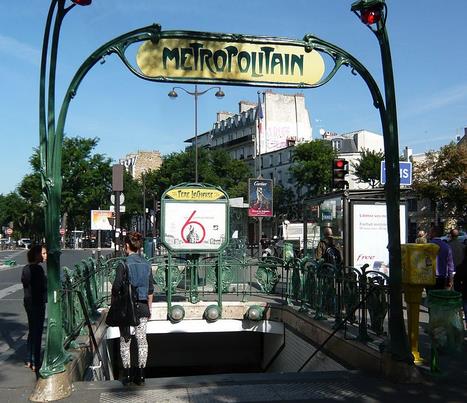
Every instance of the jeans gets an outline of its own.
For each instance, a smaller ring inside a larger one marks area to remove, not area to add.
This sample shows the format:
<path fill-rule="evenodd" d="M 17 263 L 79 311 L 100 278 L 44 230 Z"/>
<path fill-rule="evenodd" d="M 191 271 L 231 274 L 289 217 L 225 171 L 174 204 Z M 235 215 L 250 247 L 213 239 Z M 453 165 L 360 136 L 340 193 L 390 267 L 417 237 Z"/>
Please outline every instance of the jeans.
<path fill-rule="evenodd" d="M 27 343 L 26 362 L 30 362 L 37 370 L 41 364 L 41 353 L 42 337 L 44 325 L 45 313 L 45 304 L 35 304 L 25 300 L 24 305 L 27 315 L 29 332 L 28 333 Z"/>

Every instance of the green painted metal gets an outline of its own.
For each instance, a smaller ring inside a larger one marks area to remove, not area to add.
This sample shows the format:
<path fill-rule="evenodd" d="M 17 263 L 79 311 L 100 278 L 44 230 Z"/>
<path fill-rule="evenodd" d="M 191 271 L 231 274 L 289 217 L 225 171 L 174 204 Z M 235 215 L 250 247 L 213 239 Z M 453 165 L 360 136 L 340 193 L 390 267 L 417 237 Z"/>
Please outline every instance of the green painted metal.
<path fill-rule="evenodd" d="M 64 371 L 67 358 L 62 345 L 63 336 L 62 325 L 60 270 L 59 215 L 61 199 L 61 158 L 64 126 L 70 102 L 76 96 L 79 85 L 91 68 L 111 54 L 116 54 L 132 73 L 141 78 L 151 81 L 170 81 L 162 78 L 150 78 L 143 75 L 130 63 L 125 53 L 132 44 L 148 40 L 157 41 L 162 37 L 186 37 L 190 31 L 161 31 L 161 26 L 156 24 L 129 32 L 106 43 L 90 55 L 76 72 L 64 96 L 58 119 L 55 125 L 55 82 L 57 55 L 60 30 L 63 18 L 74 6 L 65 7 L 65 0 L 52 0 L 50 6 L 44 33 L 40 75 L 39 124 L 41 172 L 45 210 L 46 241 L 49 248 L 48 271 L 48 327 L 44 363 L 40 373 L 44 377 Z M 328 54 L 334 62 L 334 66 L 327 75 L 314 85 L 300 85 L 268 84 L 269 87 L 292 87 L 313 88 L 327 84 L 342 66 L 349 66 L 354 74 L 358 73 L 368 86 L 375 106 L 379 111 L 382 123 L 385 145 L 387 177 L 386 187 L 388 212 L 389 262 L 391 267 L 390 288 L 390 320 L 391 350 L 400 360 L 405 360 L 410 353 L 403 323 L 400 266 L 398 159 L 397 121 L 392 67 L 388 36 L 384 25 L 381 20 L 375 33 L 380 44 L 385 84 L 386 108 L 378 87 L 372 76 L 360 62 L 346 51 L 313 35 L 306 35 L 302 41 L 270 37 L 253 37 L 244 35 L 196 33 L 198 38 L 264 43 L 289 44 Z M 293 283 L 294 295 L 301 296 L 302 301 L 306 301 L 306 295 L 298 290 L 311 287 L 315 283 L 323 285 L 323 289 L 329 288 L 326 277 L 318 277 L 318 266 L 314 264 L 307 272 L 308 278 L 303 279 L 302 273 L 294 265 L 291 278 L 297 278 L 301 281 Z M 273 291 L 280 278 L 277 270 L 272 270 L 270 265 L 257 265 L 256 272 L 261 279 L 260 287 L 265 291 Z M 171 79 L 170 82 L 261 86 L 261 83 L 220 81 L 212 79 Z M 321 315 L 323 310 L 332 310 L 335 303 L 328 306 L 320 293 L 319 299 L 313 302 Z M 197 287 L 198 258 L 192 262 L 191 281 Z M 173 258 L 168 256 L 167 284 L 172 284 L 171 262 Z M 218 276 L 217 284 L 223 284 L 222 270 L 217 270 Z M 171 305 L 172 286 L 167 286 L 168 301 Z M 223 286 L 218 288 L 219 304 L 222 297 Z M 91 291 L 87 289 L 90 304 L 92 305 Z M 345 292 L 342 305 L 346 305 Z M 346 286 L 344 275 L 343 290 Z M 286 276 L 288 280 L 290 264 Z"/>

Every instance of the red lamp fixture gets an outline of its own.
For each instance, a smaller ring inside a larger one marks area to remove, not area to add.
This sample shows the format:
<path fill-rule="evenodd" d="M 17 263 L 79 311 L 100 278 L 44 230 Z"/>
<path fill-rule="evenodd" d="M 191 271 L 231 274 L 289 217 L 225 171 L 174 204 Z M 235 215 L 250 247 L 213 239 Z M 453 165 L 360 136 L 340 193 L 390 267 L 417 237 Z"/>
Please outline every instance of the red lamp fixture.
<path fill-rule="evenodd" d="M 91 4 L 92 2 L 92 0 L 72 0 L 72 2 L 78 5 L 83 6 L 87 6 Z"/>
<path fill-rule="evenodd" d="M 380 21 L 382 16 L 381 9 L 375 9 L 370 9 L 362 10 L 360 18 L 363 23 L 367 25 L 372 25 L 379 22 Z"/>

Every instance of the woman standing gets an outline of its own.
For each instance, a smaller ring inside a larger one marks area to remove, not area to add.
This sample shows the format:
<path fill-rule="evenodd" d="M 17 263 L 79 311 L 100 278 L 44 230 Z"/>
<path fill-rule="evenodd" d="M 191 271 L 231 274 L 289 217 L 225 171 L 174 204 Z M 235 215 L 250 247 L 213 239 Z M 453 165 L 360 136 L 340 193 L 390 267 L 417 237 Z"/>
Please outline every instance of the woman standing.
<path fill-rule="evenodd" d="M 135 308 L 137 318 L 139 318 L 139 325 L 135 327 L 135 336 L 137 344 L 138 356 L 138 366 L 134 372 L 133 382 L 138 385 L 143 385 L 145 381 L 144 369 L 146 365 L 148 353 L 148 345 L 146 336 L 147 322 L 151 315 L 151 311 L 154 291 L 154 281 L 150 264 L 140 254 L 140 250 L 142 246 L 143 238 L 141 234 L 137 232 L 130 232 L 125 236 L 124 243 L 125 243 L 124 250 L 127 256 L 125 263 L 121 263 L 117 268 L 115 280 L 112 289 L 112 295 L 116 294 L 120 288 L 123 280 L 123 272 L 127 268 L 129 281 L 136 291 L 136 296 L 137 300 Z M 131 361 L 130 352 L 131 336 L 129 327 L 120 327 L 120 350 L 123 366 L 123 373 L 122 382 L 125 386 L 131 382 L 130 373 Z"/>
<path fill-rule="evenodd" d="M 24 306 L 27 314 L 28 324 L 27 353 L 25 362 L 25 366 L 32 369 L 34 371 L 38 371 L 41 365 L 41 347 L 47 297 L 47 280 L 43 268 L 40 263 L 47 261 L 47 252 L 45 247 L 41 245 L 33 245 L 27 253 L 28 263 L 23 269 L 21 279 L 24 291 Z"/>

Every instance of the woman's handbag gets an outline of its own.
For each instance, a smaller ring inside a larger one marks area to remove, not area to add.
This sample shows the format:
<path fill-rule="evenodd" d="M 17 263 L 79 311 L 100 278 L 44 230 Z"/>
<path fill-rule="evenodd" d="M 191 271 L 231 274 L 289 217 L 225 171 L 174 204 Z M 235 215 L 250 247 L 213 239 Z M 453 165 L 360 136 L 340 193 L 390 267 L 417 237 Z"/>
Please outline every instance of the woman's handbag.
<path fill-rule="evenodd" d="M 120 287 L 118 290 L 112 289 L 111 305 L 107 315 L 106 322 L 107 326 L 118 326 L 120 327 L 135 326 L 139 325 L 139 320 L 136 316 L 135 308 L 136 300 L 136 291 L 129 281 L 127 264 L 123 263 L 123 268 L 122 279 Z"/>

